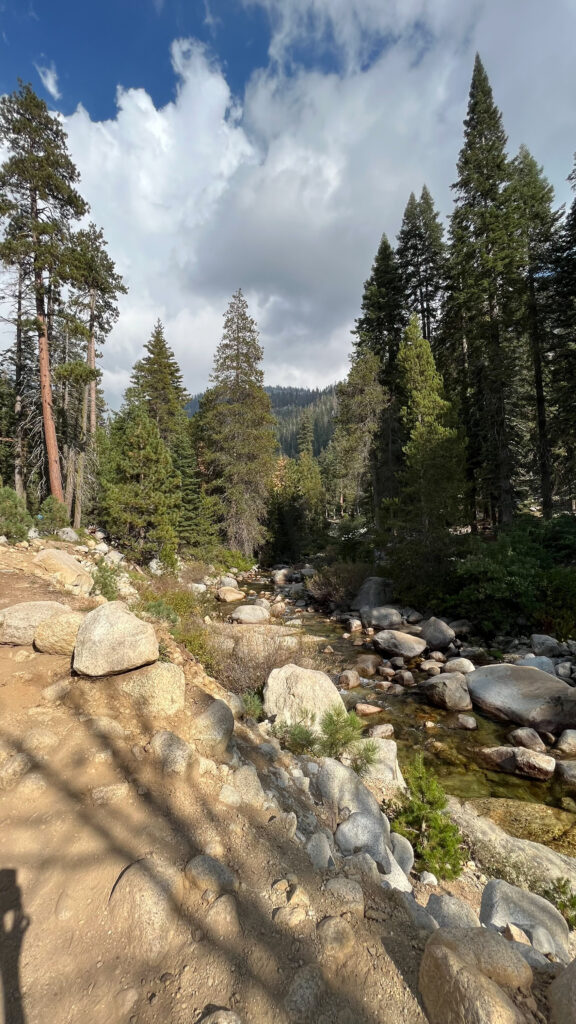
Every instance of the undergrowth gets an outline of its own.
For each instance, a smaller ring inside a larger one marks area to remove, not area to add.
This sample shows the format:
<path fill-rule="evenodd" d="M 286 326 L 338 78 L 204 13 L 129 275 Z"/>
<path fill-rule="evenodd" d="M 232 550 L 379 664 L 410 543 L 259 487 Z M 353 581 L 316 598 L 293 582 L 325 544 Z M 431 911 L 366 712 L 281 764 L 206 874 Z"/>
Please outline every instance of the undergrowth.
<path fill-rule="evenodd" d="M 563 916 L 571 930 L 576 929 L 576 893 L 572 888 L 568 878 L 561 878 L 556 880 L 549 886 L 541 890 L 539 894 L 541 895 L 555 906 Z"/>
<path fill-rule="evenodd" d="M 292 724 L 282 723 L 275 725 L 273 732 L 284 746 L 294 754 L 307 754 L 317 757 L 341 758 L 344 754 L 348 756 L 350 766 L 361 777 L 365 776 L 377 760 L 377 745 L 372 741 L 362 739 L 363 724 L 354 712 L 347 712 L 342 708 L 336 707 L 326 711 L 316 729 L 314 714 L 303 709 L 298 720 Z"/>
<path fill-rule="evenodd" d="M 104 559 L 100 559 L 96 567 L 93 577 L 94 584 L 93 593 L 104 597 L 110 601 L 115 601 L 118 597 L 118 590 L 117 573 L 115 569 L 104 561 Z"/>
<path fill-rule="evenodd" d="M 459 876 L 466 858 L 459 829 L 443 813 L 447 803 L 446 794 L 432 771 L 426 767 L 423 757 L 420 753 L 404 771 L 408 790 L 400 799 L 400 809 L 389 808 L 387 812 L 393 820 L 393 829 L 410 841 L 414 849 L 416 866 L 419 871 L 428 870 L 441 879 L 453 879 Z"/>

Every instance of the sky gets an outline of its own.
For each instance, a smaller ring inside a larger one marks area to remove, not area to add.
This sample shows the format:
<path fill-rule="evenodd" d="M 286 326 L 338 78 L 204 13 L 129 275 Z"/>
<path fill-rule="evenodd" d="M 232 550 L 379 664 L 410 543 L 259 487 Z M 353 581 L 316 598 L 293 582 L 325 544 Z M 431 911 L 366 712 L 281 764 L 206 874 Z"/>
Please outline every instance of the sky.
<path fill-rule="evenodd" d="M 29 82 L 64 121 L 70 152 L 81 174 L 81 192 L 90 204 L 90 219 L 103 228 L 110 252 L 130 291 L 121 301 L 119 320 L 102 353 L 103 381 L 111 407 L 118 408 L 132 368 L 159 317 L 180 363 L 190 393 L 205 389 L 229 298 L 241 286 L 260 329 L 267 384 L 322 387 L 345 376 L 363 288 L 383 231 L 394 241 L 409 194 L 427 184 L 444 218 L 448 215 L 475 51 L 483 58 L 508 135 L 511 155 L 525 143 L 555 186 L 558 205 L 570 201 L 569 175 L 576 151 L 576 0 L 375 0 L 46 0 L 0 0 L 0 94 L 13 91 L 19 78 Z"/>

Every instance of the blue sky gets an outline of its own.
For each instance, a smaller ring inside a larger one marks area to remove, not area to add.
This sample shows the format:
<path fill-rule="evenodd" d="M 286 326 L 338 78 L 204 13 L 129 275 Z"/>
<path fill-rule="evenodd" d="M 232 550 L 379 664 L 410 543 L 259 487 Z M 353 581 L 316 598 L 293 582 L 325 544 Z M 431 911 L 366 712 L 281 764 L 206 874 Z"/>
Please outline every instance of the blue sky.
<path fill-rule="evenodd" d="M 269 17 L 263 8 L 242 6 L 232 0 L 102 0 L 4 0 L 0 5 L 0 91 L 11 92 L 18 77 L 28 80 L 41 92 L 42 84 L 36 68 L 54 66 L 58 69 L 59 109 L 66 114 L 72 113 L 80 101 L 94 118 L 101 120 L 114 116 L 116 85 L 145 88 L 157 106 L 163 106 L 174 97 L 175 82 L 170 60 L 170 45 L 176 37 L 194 37 L 208 44 L 217 53 L 233 91 L 241 93 L 254 68 L 266 65 L 270 38 Z"/>
<path fill-rule="evenodd" d="M 359 312 L 362 290 L 383 231 L 394 241 L 409 194 L 427 184 L 443 216 L 448 216 L 475 51 L 481 52 L 507 131 L 511 156 L 523 142 L 543 166 L 561 203 L 572 199 L 567 179 L 576 151 L 576 2 L 570 0 L 379 0 L 0 0 L 0 92 L 12 91 L 18 77 L 30 82 L 63 117 L 72 156 L 81 174 L 81 190 L 130 291 L 122 300 L 120 319 L 105 346 L 101 365 L 107 394 L 115 407 L 157 318 L 161 318 L 192 393 L 206 386 L 227 303 L 234 290 L 242 286 L 261 331 L 267 383 L 320 386 L 345 376 L 351 345 L 350 331 Z"/>

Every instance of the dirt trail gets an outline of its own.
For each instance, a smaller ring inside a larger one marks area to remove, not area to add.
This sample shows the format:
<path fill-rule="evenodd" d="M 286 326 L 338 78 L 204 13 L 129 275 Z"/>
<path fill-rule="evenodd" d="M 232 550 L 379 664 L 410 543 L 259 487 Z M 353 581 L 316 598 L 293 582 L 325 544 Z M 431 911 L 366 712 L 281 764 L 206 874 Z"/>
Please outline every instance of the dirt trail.
<path fill-rule="evenodd" d="M 423 1024 L 426 1019 L 415 995 L 421 944 L 403 913 L 381 889 L 365 888 L 366 917 L 355 917 L 322 888 L 325 877 L 314 871 L 305 852 L 289 837 L 287 812 L 320 813 L 307 794 L 290 785 L 282 795 L 284 813 L 224 806 L 217 797 L 232 769 L 197 757 L 185 776 L 163 775 L 147 749 L 152 724 L 101 706 L 97 682 L 74 687 L 65 702 L 45 702 L 42 691 L 51 683 L 70 679 L 70 659 L 0 645 L 0 743 L 14 751 L 27 751 L 33 765 L 17 785 L 0 794 L 0 966 L 4 994 L 4 1024 L 195 1024 L 208 1006 L 234 1008 L 245 1024 L 278 1024 L 298 1020 L 318 1024 Z M 233 919 L 215 927 L 208 922 L 215 895 L 186 887 L 173 899 L 180 912 L 173 934 L 166 934 L 166 947 L 155 958 L 138 956 L 130 943 L 131 907 L 113 913 L 110 898 L 121 872 L 142 857 L 182 870 L 188 859 L 201 851 L 220 857 L 235 873 L 240 883 L 236 898 L 239 928 Z M 78 609 L 88 605 L 31 574 L 31 556 L 26 552 L 0 551 L 0 608 L 26 600 L 58 600 Z M 328 915 L 345 916 L 354 930 L 354 947 L 338 962 L 321 954 L 315 925 Z M 286 903 L 286 883 L 300 885 L 307 908 L 302 920 L 292 929 L 277 924 L 272 914 Z M 295 977 L 322 992 L 315 1004 L 290 1017 L 285 1009 L 287 993 Z M 267 761 L 255 750 L 256 732 L 240 725 L 236 729 L 240 755 L 265 770 Z M 203 676 L 197 666 L 187 665 L 189 693 Z M 118 726 L 102 726 L 103 713 Z M 266 789 L 270 774 L 259 771 Z"/>

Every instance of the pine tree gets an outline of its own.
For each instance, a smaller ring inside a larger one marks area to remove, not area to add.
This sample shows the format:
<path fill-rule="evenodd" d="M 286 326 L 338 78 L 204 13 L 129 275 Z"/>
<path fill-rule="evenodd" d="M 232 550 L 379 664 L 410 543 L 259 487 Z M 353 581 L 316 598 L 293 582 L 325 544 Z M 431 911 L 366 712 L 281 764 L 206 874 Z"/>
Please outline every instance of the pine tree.
<path fill-rule="evenodd" d="M 551 291 L 552 318 L 554 337 L 551 365 L 551 389 L 555 398 L 552 420 L 552 429 L 556 451 L 556 461 L 562 490 L 572 501 L 576 492 L 576 394 L 573 384 L 576 374 L 576 194 L 560 230 L 553 262 L 553 279 Z M 569 178 L 576 193 L 576 163 Z"/>
<path fill-rule="evenodd" d="M 464 488 L 464 451 L 463 440 L 457 428 L 454 409 L 445 396 L 442 378 L 436 369 L 430 344 L 422 335 L 417 316 L 413 315 L 404 336 L 397 358 L 399 387 L 402 398 L 401 418 L 408 436 L 404 449 L 406 464 L 401 474 L 400 518 L 412 529 L 424 536 L 457 524 L 460 520 Z"/>
<path fill-rule="evenodd" d="M 172 350 L 166 342 L 162 323 L 158 320 L 154 328 L 150 339 L 144 347 L 147 355 L 136 363 L 132 371 L 131 386 L 126 396 L 129 400 L 142 402 L 152 420 L 157 424 L 162 439 L 171 449 L 180 435 L 186 415 L 184 408 L 189 397 L 183 383 L 182 373 Z"/>
<path fill-rule="evenodd" d="M 361 315 L 355 322 L 356 347 L 359 351 L 368 349 L 378 355 L 384 375 L 393 366 L 406 322 L 404 292 L 400 270 L 395 253 L 385 233 L 382 238 L 373 264 L 370 276 L 365 283 L 362 300 Z"/>
<path fill-rule="evenodd" d="M 177 529 L 180 506 L 180 476 L 174 469 L 169 451 L 161 438 L 157 424 L 149 416 L 142 405 L 132 404 L 125 407 L 112 423 L 101 462 L 102 468 L 102 508 L 105 526 L 110 534 L 136 562 L 144 562 L 158 556 L 166 565 L 174 565 L 177 540 Z"/>
<path fill-rule="evenodd" d="M 174 443 L 173 460 L 181 478 L 181 504 L 177 527 L 177 535 L 180 546 L 188 553 L 201 553 L 209 558 L 210 552 L 218 546 L 219 539 L 217 519 L 218 513 L 218 500 L 207 494 L 203 485 L 195 451 L 195 432 L 193 423 L 188 420 Z"/>
<path fill-rule="evenodd" d="M 67 151 L 65 133 L 58 119 L 50 115 L 45 103 L 35 95 L 30 85 L 21 84 L 17 91 L 0 99 L 0 141 L 6 145 L 10 154 L 0 169 L 0 215 L 14 231 L 7 231 L 0 245 L 0 257 L 7 266 L 17 266 L 28 260 L 33 290 L 37 333 L 44 435 L 51 494 L 60 502 L 64 499 L 58 443 L 54 419 L 50 357 L 49 324 L 51 298 L 68 278 L 64 256 L 70 224 L 86 212 L 87 206 L 75 188 L 78 173 Z"/>
<path fill-rule="evenodd" d="M 263 352 L 259 343 L 256 323 L 249 314 L 246 300 L 240 290 L 234 294 L 224 317 L 223 339 L 217 349 L 211 381 L 213 385 L 203 397 L 199 413 L 200 461 L 205 471 L 210 493 L 220 498 L 224 532 L 228 546 L 251 556 L 264 540 L 269 493 L 275 466 L 276 438 L 270 400 L 263 387 L 263 373 L 260 367 Z"/>
<path fill-rule="evenodd" d="M 444 232 L 429 191 L 424 184 L 419 201 L 411 192 L 405 211 L 399 235 L 396 256 L 408 309 L 419 314 L 423 336 L 432 343 L 434 326 L 438 315 L 439 297 L 443 283 L 445 252 L 443 237 Z"/>
<path fill-rule="evenodd" d="M 517 344 L 521 279 L 521 251 L 516 209 L 510 183 L 512 172 L 506 153 L 506 138 L 500 112 L 494 102 L 489 81 L 481 61 L 477 55 L 471 84 L 463 144 L 458 161 L 458 179 L 454 186 L 456 204 L 450 226 L 451 248 L 448 272 L 449 283 L 448 312 L 452 341 L 457 340 L 459 348 L 443 355 L 443 363 L 450 361 L 457 371 L 462 386 L 461 407 L 473 410 L 467 421 L 470 481 L 482 503 L 482 509 L 493 522 L 510 523 L 515 507 L 514 478 L 522 457 L 516 443 L 514 418 L 516 370 L 521 359 Z"/>
<path fill-rule="evenodd" d="M 522 246 L 522 271 L 524 282 L 524 329 L 529 341 L 532 369 L 530 385 L 530 405 L 534 401 L 536 416 L 536 447 L 538 454 L 539 486 L 544 518 L 551 518 L 553 506 L 552 463 L 548 421 L 549 385 L 546 363 L 553 344 L 552 337 L 554 322 L 551 307 L 551 289 L 553 278 L 553 256 L 556 246 L 559 213 L 553 210 L 554 190 L 525 146 L 522 146 L 513 164 L 513 186 Z M 533 418 L 529 409 L 523 411 L 523 420 L 528 423 Z"/>

